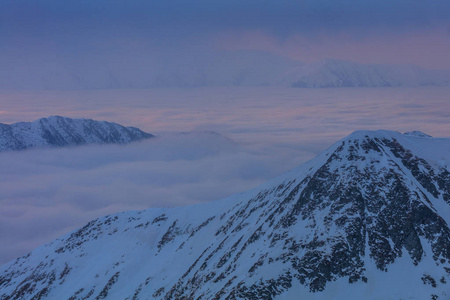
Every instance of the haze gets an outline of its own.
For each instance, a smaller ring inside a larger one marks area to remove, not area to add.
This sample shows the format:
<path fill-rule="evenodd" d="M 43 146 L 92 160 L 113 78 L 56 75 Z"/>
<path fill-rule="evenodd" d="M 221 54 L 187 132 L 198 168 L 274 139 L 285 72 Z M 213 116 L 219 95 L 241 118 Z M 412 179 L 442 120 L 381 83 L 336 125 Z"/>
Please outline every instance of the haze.
<path fill-rule="evenodd" d="M 263 73 L 274 72 L 277 64 L 301 62 L 312 63 L 327 59 L 340 59 L 363 63 L 386 64 L 412 64 L 427 68 L 450 70 L 448 55 L 450 51 L 450 3 L 445 0 L 427 1 L 414 0 L 376 1 L 253 1 L 190 1 L 188 5 L 182 1 L 153 1 L 133 0 L 124 2 L 115 0 L 77 1 L 29 0 L 13 1 L 8 0 L 0 2 L 0 89 L 81 89 L 118 87 L 139 88 L 159 86 L 209 85 L 214 84 L 234 84 L 219 79 L 243 64 L 249 64 L 252 59 L 240 60 L 239 51 L 248 51 L 257 57 L 255 64 L 269 60 L 278 61 Z M 215 75 L 219 78 L 203 78 L 201 74 Z M 261 58 L 261 52 L 275 57 Z M 193 74 L 198 78 L 192 83 Z M 224 59 L 228 55 L 235 59 Z"/>

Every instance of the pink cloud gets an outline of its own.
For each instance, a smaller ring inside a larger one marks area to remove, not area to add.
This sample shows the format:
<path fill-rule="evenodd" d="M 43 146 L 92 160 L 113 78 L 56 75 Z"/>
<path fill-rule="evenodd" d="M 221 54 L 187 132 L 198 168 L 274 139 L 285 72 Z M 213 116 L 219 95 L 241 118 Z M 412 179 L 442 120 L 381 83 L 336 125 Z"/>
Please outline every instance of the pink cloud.
<path fill-rule="evenodd" d="M 217 36 L 216 45 L 219 49 L 230 50 L 259 50 L 277 53 L 298 60 L 309 62 L 315 62 L 325 59 L 330 58 L 354 61 L 362 63 L 389 64 L 414 64 L 433 69 L 450 69 L 450 61 L 447 56 L 450 51 L 450 30 L 444 28 L 437 30 L 427 30 L 402 33 L 394 33 L 372 34 L 365 36 L 360 35 L 356 36 L 344 33 L 332 35 L 323 33 L 312 37 L 298 34 L 284 39 L 280 39 L 261 31 L 225 32 Z"/>

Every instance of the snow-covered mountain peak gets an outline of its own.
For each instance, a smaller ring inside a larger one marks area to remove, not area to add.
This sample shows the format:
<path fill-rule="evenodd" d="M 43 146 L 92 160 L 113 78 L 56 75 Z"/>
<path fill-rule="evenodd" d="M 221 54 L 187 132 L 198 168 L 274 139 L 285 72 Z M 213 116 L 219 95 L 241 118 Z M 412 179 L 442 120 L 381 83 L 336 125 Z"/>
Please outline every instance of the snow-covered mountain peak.
<path fill-rule="evenodd" d="M 423 138 L 429 138 L 433 137 L 420 131 L 411 131 L 409 132 L 405 132 L 404 134 L 409 136 L 413 136 Z"/>
<path fill-rule="evenodd" d="M 97 219 L 83 227 L 0 268 L 0 299 L 149 299 L 296 299 L 447 299 L 450 293 L 450 171 L 436 160 L 450 162 L 450 139 L 421 139 L 390 131 L 358 131 L 339 141 L 322 154 L 304 165 L 248 192 L 210 203 L 192 206 L 121 213 Z"/>
<path fill-rule="evenodd" d="M 56 116 L 52 116 L 47 118 L 42 118 L 32 122 L 20 122 L 12 124 L 0 124 L 0 151 L 13 150 L 21 150 L 36 147 L 55 147 L 70 146 L 95 143 L 98 144 L 108 144 L 112 143 L 123 144 L 148 138 L 153 137 L 153 135 L 146 133 L 135 127 L 125 127 L 116 123 L 112 123 L 104 121 L 97 121 L 89 119 L 74 119 L 66 117 Z"/>
<path fill-rule="evenodd" d="M 361 130 L 355 131 L 350 134 L 341 140 L 359 140 L 357 139 L 363 140 L 369 138 L 371 139 L 376 138 L 393 138 L 397 137 L 400 133 L 395 131 L 385 130 L 379 129 L 381 130 Z"/>

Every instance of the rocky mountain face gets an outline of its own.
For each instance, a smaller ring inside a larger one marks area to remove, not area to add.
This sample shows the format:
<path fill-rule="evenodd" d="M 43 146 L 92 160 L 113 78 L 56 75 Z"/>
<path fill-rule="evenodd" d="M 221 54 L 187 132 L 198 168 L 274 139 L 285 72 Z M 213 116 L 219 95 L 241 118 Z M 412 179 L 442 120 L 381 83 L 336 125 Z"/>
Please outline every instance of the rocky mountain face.
<path fill-rule="evenodd" d="M 154 136 L 144 132 L 137 128 L 131 127 L 125 127 L 121 125 L 104 121 L 97 121 L 89 119 L 74 119 L 58 116 L 54 116 L 47 118 L 43 118 L 33 122 L 21 122 L 8 125 L 0 123 L 0 151 L 13 150 L 21 150 L 34 147 L 58 147 L 97 143 L 95 144 L 124 144 L 152 137 Z"/>
<path fill-rule="evenodd" d="M 192 206 L 119 213 L 94 220 L 83 227 L 0 267 L 0 299 L 282 299 L 450 299 L 450 139 L 438 139 L 415 133 L 406 135 L 387 131 L 360 131 L 348 136 L 308 163 L 253 190 L 219 201 Z"/>

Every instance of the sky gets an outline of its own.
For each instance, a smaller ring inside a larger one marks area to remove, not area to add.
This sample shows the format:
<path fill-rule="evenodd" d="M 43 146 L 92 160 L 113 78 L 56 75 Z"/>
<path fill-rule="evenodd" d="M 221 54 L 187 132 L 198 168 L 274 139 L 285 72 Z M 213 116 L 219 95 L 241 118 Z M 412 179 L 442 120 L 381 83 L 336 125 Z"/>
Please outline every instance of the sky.
<path fill-rule="evenodd" d="M 27 82 L 27 77 L 44 77 L 57 82 L 64 72 L 77 75 L 89 73 L 86 88 L 102 72 L 132 74 L 136 85 L 152 70 L 162 73 L 176 73 L 188 60 L 211 65 L 209 58 L 227 51 L 261 51 L 295 60 L 311 63 L 330 58 L 355 61 L 361 63 L 390 64 L 413 64 L 428 68 L 450 70 L 450 61 L 447 55 L 450 51 L 450 2 L 445 0 L 422 1 L 418 0 L 366 1 L 356 0 L 334 1 L 330 0 L 308 1 L 283 0 L 279 1 L 261 0 L 230 1 L 221 0 L 215 1 L 195 0 L 187 2 L 179 0 L 158 1 L 131 0 L 126 2 L 117 0 L 71 1 L 41 0 L 1 0 L 0 5 L 0 62 L 4 69 L 0 74 L 1 81 Z M 33 88 L 37 87 L 30 83 L 27 87 Z M 12 83 L 5 87 L 15 88 Z"/>

